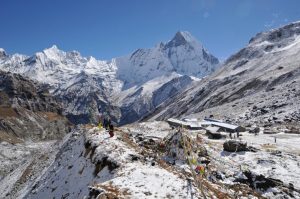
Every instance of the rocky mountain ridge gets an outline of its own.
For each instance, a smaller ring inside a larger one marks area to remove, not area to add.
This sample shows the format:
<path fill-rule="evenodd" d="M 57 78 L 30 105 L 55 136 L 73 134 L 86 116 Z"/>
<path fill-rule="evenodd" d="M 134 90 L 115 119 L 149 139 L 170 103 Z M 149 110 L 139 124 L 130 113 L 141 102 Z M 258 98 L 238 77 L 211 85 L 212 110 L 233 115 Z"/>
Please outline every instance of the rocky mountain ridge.
<path fill-rule="evenodd" d="M 179 79 L 185 75 L 200 78 L 209 74 L 215 70 L 219 65 L 218 59 L 213 56 L 204 49 L 201 43 L 196 40 L 189 32 L 177 32 L 173 39 L 166 43 L 161 43 L 150 49 L 140 49 L 129 55 L 113 59 L 109 61 L 101 61 L 91 57 L 82 57 L 79 52 L 75 51 L 67 52 L 60 50 L 55 45 L 36 54 L 30 57 L 22 55 L 7 55 L 4 50 L 1 51 L 0 64 L 0 68 L 3 70 L 21 74 L 50 86 L 51 93 L 58 97 L 63 104 L 69 119 L 76 123 L 86 123 L 94 119 L 100 105 L 102 114 L 108 114 L 116 122 L 120 124 L 136 121 L 151 111 L 158 105 L 156 100 L 153 104 L 154 92 L 164 86 L 169 85 L 171 91 L 173 86 L 168 82 L 175 78 Z M 187 82 L 185 77 L 183 77 L 182 85 L 176 86 L 177 93 L 184 89 L 192 81 Z M 152 84 L 158 78 L 160 83 L 155 83 L 156 86 L 149 90 L 147 94 L 138 91 L 145 89 L 146 85 Z M 131 119 L 123 120 L 127 114 L 132 115 Z M 142 100 L 132 100 L 133 95 Z M 140 107 L 138 111 L 132 107 Z M 173 88 L 172 95 L 176 94 Z M 165 80 L 161 79 L 166 76 Z M 161 98 L 160 102 L 165 98 Z"/>
<path fill-rule="evenodd" d="M 261 123 L 268 125 L 273 125 L 285 123 L 294 123 L 299 121 L 300 117 L 299 105 L 300 89 L 300 73 L 299 69 L 300 39 L 300 22 L 296 22 L 285 26 L 259 34 L 252 38 L 247 46 L 226 60 L 223 66 L 213 74 L 190 87 L 186 91 L 175 96 L 163 104 L 148 118 L 157 119 L 166 119 L 172 117 L 198 117 L 202 118 L 212 116 L 221 119 L 228 119 L 235 122 L 241 122 L 246 124 Z"/>

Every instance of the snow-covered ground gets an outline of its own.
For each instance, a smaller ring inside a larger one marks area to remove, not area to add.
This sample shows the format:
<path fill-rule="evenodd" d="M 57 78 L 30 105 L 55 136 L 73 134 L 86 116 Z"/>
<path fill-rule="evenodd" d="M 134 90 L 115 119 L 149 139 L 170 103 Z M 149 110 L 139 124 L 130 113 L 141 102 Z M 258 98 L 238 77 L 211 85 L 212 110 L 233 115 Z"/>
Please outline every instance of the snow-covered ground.
<path fill-rule="evenodd" d="M 136 199 L 145 198 L 190 198 L 192 194 L 190 189 L 187 184 L 186 180 L 179 177 L 159 166 L 151 166 L 150 163 L 148 164 L 138 162 L 136 163 L 129 163 L 125 166 L 123 170 L 119 171 L 117 177 L 111 180 L 104 183 L 100 186 L 105 187 L 105 185 L 116 187 L 121 190 L 126 190 L 127 198 L 132 198 Z M 196 188 L 192 187 L 193 191 Z"/>
<path fill-rule="evenodd" d="M 161 138 L 162 139 L 167 136 L 170 132 L 170 127 L 168 123 L 159 121 L 156 121 L 152 122 L 147 122 L 137 123 L 129 125 L 123 127 L 123 131 L 130 133 L 134 135 L 141 134 L 145 135 L 144 136 Z"/>
<path fill-rule="evenodd" d="M 210 156 L 213 160 L 213 162 L 218 170 L 224 172 L 225 175 L 230 176 L 224 180 L 224 183 L 233 183 L 234 177 L 236 175 L 240 175 L 240 171 L 248 170 L 258 175 L 262 174 L 266 177 L 280 180 L 288 187 L 291 182 L 296 189 L 300 190 L 300 185 L 299 181 L 300 177 L 300 134 L 287 134 L 283 133 L 275 134 L 262 134 L 262 132 L 257 135 L 246 132 L 242 132 L 239 139 L 246 142 L 248 146 L 251 146 L 259 149 L 258 152 L 229 152 L 223 151 L 223 144 L 225 140 L 228 140 L 228 134 L 226 139 L 216 140 L 208 139 L 205 135 L 203 137 Z M 276 187 L 265 192 L 262 192 L 263 196 L 270 198 L 290 197 L 282 195 L 275 196 L 280 192 Z M 300 195 L 299 192 L 295 192 L 294 197 L 299 199 Z M 196 131 L 191 134 L 195 134 L 198 132 Z M 276 138 L 276 144 L 275 141 L 275 136 Z"/>
<path fill-rule="evenodd" d="M 92 194 L 93 190 L 97 190 L 100 194 L 115 195 L 120 198 L 197 198 L 196 188 L 192 183 L 188 183 L 186 178 L 173 172 L 163 167 L 151 158 L 144 157 L 140 152 L 144 150 L 130 139 L 126 139 L 128 134 L 125 132 L 132 127 L 125 127 L 116 131 L 114 137 L 110 138 L 107 132 L 95 127 L 89 130 L 82 130 L 79 132 L 73 133 L 69 141 L 65 143 L 54 162 L 43 177 L 34 185 L 25 198 L 42 198 L 45 196 L 59 198 L 63 196 L 71 198 L 81 198 Z M 132 132 L 138 129 L 140 125 L 145 127 L 140 129 L 139 133 L 155 137 L 164 137 L 170 129 L 166 123 L 160 122 L 155 122 L 148 126 L 145 124 L 140 124 L 134 128 L 132 128 Z M 159 127 L 166 130 L 160 132 Z"/>
<path fill-rule="evenodd" d="M 39 173 L 44 175 L 36 177 L 20 189 L 18 195 L 7 195 L 6 198 L 14 198 L 11 196 L 19 196 L 19 198 L 63 198 L 94 198 L 98 197 L 119 198 L 203 198 L 203 193 L 208 198 L 258 198 L 262 196 L 269 198 L 300 198 L 298 178 L 300 180 L 299 165 L 299 135 L 282 133 L 270 135 L 260 133 L 256 136 L 247 132 L 241 133 L 240 138 L 249 144 L 247 145 L 260 149 L 256 152 L 235 152 L 231 153 L 223 151 L 223 144 L 226 139 L 216 140 L 208 139 L 203 130 L 196 131 L 172 129 L 166 122 L 150 122 L 138 123 L 116 128 L 114 137 L 110 137 L 106 130 L 89 126 L 81 126 L 66 137 L 55 157 L 51 158 L 52 162 L 50 166 Z M 276 186 L 265 191 L 251 188 L 247 185 L 236 181 L 236 179 L 244 178 L 243 173 L 246 169 L 257 175 L 261 174 L 265 177 L 283 181 L 283 186 Z M 8 193 L 5 188 L 13 189 L 26 173 L 30 167 L 31 162 L 25 161 L 6 178 L 1 181 L 0 186 L 3 197 Z M 193 151 L 209 154 L 198 156 L 202 159 L 211 161 L 206 168 L 203 178 L 199 175 L 194 175 L 190 169 L 196 167 L 187 163 L 186 159 L 192 160 Z M 36 148 L 39 144 L 32 144 L 31 147 Z M 292 183 L 295 191 L 289 189 Z M 47 143 L 43 143 L 46 148 Z"/>

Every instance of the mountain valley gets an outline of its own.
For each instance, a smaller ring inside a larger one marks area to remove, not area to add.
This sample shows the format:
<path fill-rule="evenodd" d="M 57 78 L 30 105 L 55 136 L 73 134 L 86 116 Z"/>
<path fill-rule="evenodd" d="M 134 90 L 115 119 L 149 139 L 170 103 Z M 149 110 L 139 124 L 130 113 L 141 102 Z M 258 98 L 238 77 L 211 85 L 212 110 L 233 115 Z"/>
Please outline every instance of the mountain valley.
<path fill-rule="evenodd" d="M 0 198 L 92 198 L 105 199 L 132 198 L 225 198 L 257 199 L 264 198 L 300 198 L 299 174 L 300 168 L 300 124 L 300 22 L 295 22 L 290 24 L 258 34 L 249 40 L 249 44 L 222 63 L 205 49 L 202 44 L 186 31 L 177 32 L 170 41 L 160 43 L 149 49 L 139 49 L 128 55 L 105 61 L 90 57 L 82 57 L 78 51 L 64 52 L 55 45 L 31 56 L 17 54 L 9 55 L 0 48 L 0 148 Z M 111 118 L 114 128 L 112 135 L 111 130 L 98 125 L 99 116 Z"/>

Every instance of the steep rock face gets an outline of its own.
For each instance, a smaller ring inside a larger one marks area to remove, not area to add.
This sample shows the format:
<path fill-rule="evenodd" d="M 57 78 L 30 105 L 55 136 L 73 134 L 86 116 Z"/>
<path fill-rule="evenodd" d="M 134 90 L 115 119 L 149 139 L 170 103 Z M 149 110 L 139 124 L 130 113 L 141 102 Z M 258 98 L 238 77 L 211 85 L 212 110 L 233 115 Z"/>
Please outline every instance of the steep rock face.
<path fill-rule="evenodd" d="M 112 59 L 109 61 L 101 61 L 91 57 L 82 57 L 78 51 L 66 52 L 58 49 L 56 45 L 37 53 L 30 57 L 19 55 L 6 55 L 5 50 L 1 50 L 0 67 L 3 70 L 21 74 L 38 81 L 49 85 L 50 92 L 60 99 L 69 118 L 76 123 L 87 123 L 94 120 L 100 106 L 102 114 L 108 114 L 116 122 L 122 124 L 128 122 L 136 121 L 154 109 L 160 103 L 167 99 L 167 97 L 163 97 L 158 100 L 152 99 L 154 90 L 158 89 L 169 81 L 180 76 L 185 75 L 201 78 L 209 74 L 219 66 L 217 59 L 208 53 L 198 41 L 188 32 L 178 32 L 173 39 L 165 44 L 161 43 L 150 49 L 139 49 L 130 55 Z M 166 80 L 159 80 L 160 84 L 155 83 L 155 89 L 150 89 L 149 94 L 145 93 L 147 85 L 151 85 L 157 79 L 166 77 Z M 186 87 L 186 82 L 182 82 L 182 86 L 175 86 L 178 93 Z M 139 88 L 143 88 L 144 92 L 137 92 Z M 174 95 L 174 89 L 170 94 Z"/>
<path fill-rule="evenodd" d="M 81 73 L 75 76 L 65 85 L 61 87 L 54 92 L 64 104 L 66 114 L 67 112 L 67 117 L 74 123 L 87 123 L 90 121 L 97 122 L 97 119 L 98 107 L 101 107 L 102 111 L 107 110 L 110 108 L 110 104 L 108 100 L 106 95 L 109 91 L 104 88 L 102 84 L 104 80 L 100 77 L 94 77 L 82 71 Z M 114 114 L 110 115 L 113 117 Z M 112 118 L 115 120 L 117 118 Z"/>
<path fill-rule="evenodd" d="M 22 76 L 1 71 L 0 72 L 0 124 L 1 140 L 12 142 L 16 139 L 31 139 L 35 140 L 46 139 L 54 139 L 63 137 L 69 130 L 70 125 L 67 119 L 62 114 L 62 110 L 55 100 L 44 87 L 44 86 L 28 80 Z"/>
<path fill-rule="evenodd" d="M 201 43 L 196 40 L 190 33 L 185 31 L 186 32 L 177 32 L 174 38 L 170 41 L 164 46 L 164 50 L 173 66 L 174 66 L 174 70 L 181 74 L 184 74 L 197 77 L 203 77 L 209 74 L 214 71 L 217 67 L 219 63 L 218 59 L 212 55 L 203 47 Z"/>
<path fill-rule="evenodd" d="M 178 93 L 184 89 L 194 81 L 188 76 L 182 76 L 173 79 L 170 81 L 164 84 L 158 89 L 153 93 L 153 101 L 152 101 L 155 107 L 157 106 L 169 98 L 171 98 Z"/>
<path fill-rule="evenodd" d="M 175 95 L 179 93 L 190 85 L 194 81 L 188 76 L 182 76 L 172 75 L 167 77 L 163 76 L 163 77 L 156 78 L 144 84 L 140 87 L 136 88 L 135 90 L 124 94 L 126 95 L 119 104 L 122 104 L 120 109 L 121 113 L 120 124 L 125 124 L 130 123 L 136 121 L 145 116 L 161 103 Z"/>
<path fill-rule="evenodd" d="M 273 30 L 259 34 L 250 41 L 249 45 L 232 56 L 225 62 L 224 66 L 207 78 L 202 79 L 198 84 L 195 84 L 184 92 L 169 100 L 160 106 L 152 115 L 152 119 L 166 119 L 170 117 L 184 117 L 190 115 L 198 117 L 203 117 L 211 115 L 222 118 L 227 117 L 233 120 L 245 122 L 255 122 L 272 124 L 276 123 L 293 122 L 299 121 L 300 117 L 299 113 L 300 81 L 299 59 L 300 47 L 300 22 L 298 22 Z"/>

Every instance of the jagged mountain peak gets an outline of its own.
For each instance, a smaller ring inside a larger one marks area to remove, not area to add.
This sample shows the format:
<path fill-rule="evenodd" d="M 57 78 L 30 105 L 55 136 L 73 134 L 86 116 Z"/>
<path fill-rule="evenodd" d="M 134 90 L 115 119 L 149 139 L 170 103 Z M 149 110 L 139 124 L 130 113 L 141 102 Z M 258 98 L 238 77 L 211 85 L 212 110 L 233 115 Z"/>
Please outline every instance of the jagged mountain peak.
<path fill-rule="evenodd" d="M 175 35 L 174 39 L 178 38 L 182 38 L 186 40 L 187 41 L 192 41 L 196 40 L 192 35 L 190 32 L 186 31 L 178 31 Z"/>
<path fill-rule="evenodd" d="M 49 48 L 44 49 L 46 50 L 59 50 L 58 46 L 54 44 Z"/>
<path fill-rule="evenodd" d="M 61 50 L 55 45 L 52 46 L 52 47 L 44 49 L 44 50 L 41 52 L 45 55 L 50 58 L 57 59 L 59 55 L 60 56 L 62 55 L 65 54 L 65 52 Z"/>
<path fill-rule="evenodd" d="M 192 34 L 187 31 L 178 31 L 172 39 L 172 40 L 167 43 L 166 46 L 167 48 L 180 46 L 188 44 L 193 44 L 191 45 L 197 44 L 201 46 L 202 46 Z"/>
<path fill-rule="evenodd" d="M 0 58 L 6 57 L 7 55 L 4 49 L 2 48 L 0 48 Z"/>
<path fill-rule="evenodd" d="M 53 45 L 49 48 L 44 49 L 42 52 L 47 55 L 55 55 L 53 54 L 62 55 L 67 55 L 69 57 L 81 57 L 81 56 L 80 52 L 75 50 L 69 51 L 67 52 L 60 49 L 59 48 L 58 46 L 54 44 L 55 45 Z"/>
<path fill-rule="evenodd" d="M 94 57 L 93 56 L 89 56 L 87 59 L 88 63 L 91 64 L 97 64 L 99 60 L 98 60 Z M 104 60 L 104 62 L 105 62 L 105 61 Z"/>

